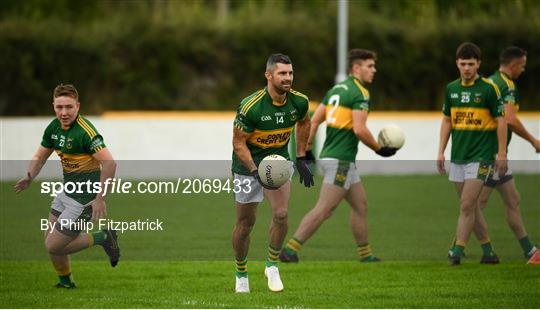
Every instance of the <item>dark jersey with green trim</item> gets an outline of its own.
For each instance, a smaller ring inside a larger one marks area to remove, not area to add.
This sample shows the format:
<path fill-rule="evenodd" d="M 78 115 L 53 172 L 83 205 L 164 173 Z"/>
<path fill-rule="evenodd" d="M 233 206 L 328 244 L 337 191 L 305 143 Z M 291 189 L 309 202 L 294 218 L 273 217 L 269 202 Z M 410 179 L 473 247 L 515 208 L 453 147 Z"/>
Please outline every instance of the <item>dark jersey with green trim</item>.
<path fill-rule="evenodd" d="M 369 112 L 370 106 L 370 98 L 369 91 L 363 86 L 359 80 L 350 75 L 345 81 L 337 84 L 327 92 L 322 102 L 326 107 L 325 115 L 325 119 L 327 127 L 326 132 L 326 138 L 320 156 L 322 158 L 334 158 L 345 161 L 355 161 L 358 150 L 358 139 L 353 130 L 352 110 L 365 110 Z"/>
<path fill-rule="evenodd" d="M 100 162 L 91 155 L 98 152 L 106 147 L 102 137 L 91 123 L 79 114 L 76 119 L 70 127 L 66 130 L 62 129 L 60 121 L 55 118 L 47 127 L 43 135 L 41 145 L 46 148 L 53 148 L 60 158 L 63 170 L 64 183 L 71 182 L 77 184 L 89 181 L 93 183 L 100 181 Z M 67 196 L 72 198 L 83 205 L 95 199 L 96 194 L 87 191 L 87 185 L 81 187 L 82 193 L 66 193 Z"/>
<path fill-rule="evenodd" d="M 288 144 L 291 135 L 295 125 L 298 120 L 304 119 L 308 111 L 309 103 L 307 96 L 294 90 L 290 90 L 287 94 L 286 101 L 282 104 L 273 101 L 266 88 L 254 93 L 242 100 L 238 108 L 234 123 L 234 127 L 250 134 L 247 140 L 247 146 L 257 166 L 264 157 L 273 154 L 277 154 L 289 159 Z M 248 169 L 243 165 L 234 152 L 233 152 L 232 172 L 244 175 L 250 175 Z"/>
<path fill-rule="evenodd" d="M 500 117 L 504 115 L 503 105 L 498 87 L 488 79 L 477 77 L 474 81 L 467 85 L 463 84 L 461 79 L 456 80 L 448 84 L 446 88 L 443 109 L 443 114 L 450 117 L 452 129 L 451 131 L 452 141 L 451 162 L 462 163 L 489 160 L 494 160 L 498 151 L 497 126 L 496 117 Z"/>
<path fill-rule="evenodd" d="M 509 104 L 514 105 L 517 111 L 519 111 L 519 104 L 520 100 L 519 96 L 519 92 L 513 80 L 504 73 L 500 71 L 496 71 L 493 75 L 489 77 L 492 82 L 498 86 L 501 93 L 503 104 Z M 510 128 L 508 128 L 508 134 L 507 145 L 509 144 L 512 136 L 512 132 Z"/>

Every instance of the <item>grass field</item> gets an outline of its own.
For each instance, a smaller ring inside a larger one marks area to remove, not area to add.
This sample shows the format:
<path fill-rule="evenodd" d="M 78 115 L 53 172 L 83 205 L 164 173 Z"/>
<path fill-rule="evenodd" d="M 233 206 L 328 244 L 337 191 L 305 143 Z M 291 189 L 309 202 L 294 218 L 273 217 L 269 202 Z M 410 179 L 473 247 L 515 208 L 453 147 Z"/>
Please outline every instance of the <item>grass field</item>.
<path fill-rule="evenodd" d="M 379 264 L 366 265 L 356 262 L 355 245 L 348 227 L 347 205 L 341 205 L 332 217 L 306 245 L 300 254 L 302 262 L 296 265 L 279 265 L 286 291 L 278 295 L 268 292 L 262 272 L 266 248 L 270 212 L 265 202 L 259 207 L 257 223 L 252 235 L 249 263 L 251 294 L 243 296 L 234 295 L 234 267 L 230 236 L 234 221 L 233 196 L 226 194 L 190 195 L 119 195 L 108 197 L 109 217 L 116 220 L 161 219 L 164 223 L 164 232 L 129 232 L 120 236 L 123 257 L 118 267 L 111 270 L 102 249 L 95 248 L 73 255 L 73 274 L 79 289 L 70 291 L 53 289 L 56 278 L 43 247 L 39 222 L 47 216 L 50 198 L 39 193 L 37 183 L 19 197 L 12 194 L 10 183 L 0 183 L 1 226 L 0 308 L 231 308 L 273 307 L 290 308 L 430 307 L 441 308 L 540 308 L 540 268 L 524 264 L 521 250 L 505 222 L 503 205 L 496 194 L 490 202 L 486 214 L 494 247 L 501 259 L 501 265 L 485 266 L 478 264 L 481 252 L 477 242 L 472 237 L 463 266 L 449 268 L 445 259 L 447 248 L 454 232 L 458 211 L 458 200 L 452 186 L 443 176 L 365 176 L 363 180 L 368 195 L 369 207 L 370 240 L 376 254 L 385 261 Z M 534 242 L 540 241 L 539 175 L 520 175 L 515 178 L 522 196 L 522 211 L 529 234 Z M 290 206 L 290 235 L 317 198 L 317 188 L 308 190 L 299 186 L 295 177 Z"/>

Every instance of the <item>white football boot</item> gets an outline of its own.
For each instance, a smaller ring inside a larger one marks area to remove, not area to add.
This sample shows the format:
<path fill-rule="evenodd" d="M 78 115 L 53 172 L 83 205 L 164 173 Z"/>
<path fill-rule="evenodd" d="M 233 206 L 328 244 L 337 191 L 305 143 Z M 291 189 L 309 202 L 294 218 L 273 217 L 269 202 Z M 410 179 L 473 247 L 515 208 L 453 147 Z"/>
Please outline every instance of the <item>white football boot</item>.
<path fill-rule="evenodd" d="M 236 277 L 236 283 L 235 292 L 238 293 L 248 293 L 250 292 L 249 285 L 248 277 Z"/>
<path fill-rule="evenodd" d="M 283 291 L 284 287 L 282 282 L 280 278 L 279 269 L 275 266 L 265 267 L 265 276 L 267 277 L 269 289 L 274 292 L 279 292 Z"/>

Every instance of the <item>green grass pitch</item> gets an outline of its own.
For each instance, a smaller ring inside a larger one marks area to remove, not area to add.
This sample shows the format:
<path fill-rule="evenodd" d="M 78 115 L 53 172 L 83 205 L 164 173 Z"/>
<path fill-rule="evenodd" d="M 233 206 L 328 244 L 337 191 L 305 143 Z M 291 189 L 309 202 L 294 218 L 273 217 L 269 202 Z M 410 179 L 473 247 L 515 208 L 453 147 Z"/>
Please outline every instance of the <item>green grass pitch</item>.
<path fill-rule="evenodd" d="M 51 198 L 39 193 L 39 183 L 17 196 L 11 192 L 12 183 L 0 183 L 0 236 L 1 254 L 0 277 L 0 308 L 277 308 L 399 308 L 403 307 L 468 308 L 540 308 L 540 267 L 525 264 L 520 248 L 504 219 L 504 209 L 497 194 L 493 195 L 485 213 L 494 247 L 501 259 L 501 265 L 487 266 L 478 263 L 482 252 L 473 236 L 466 250 L 467 256 L 460 267 L 448 267 L 446 260 L 446 252 L 454 232 L 458 213 L 458 200 L 451 184 L 442 176 L 365 176 L 363 180 L 369 203 L 370 240 L 375 253 L 385 262 L 367 265 L 356 262 L 355 246 L 348 225 L 348 207 L 343 203 L 300 252 L 301 263 L 293 265 L 279 264 L 286 291 L 276 294 L 268 291 L 263 275 L 270 211 L 266 202 L 259 206 L 257 222 L 252 235 L 248 266 L 252 294 L 234 295 L 234 266 L 230 237 L 235 220 L 232 194 L 152 195 L 115 195 L 108 198 L 109 217 L 116 220 L 162 219 L 164 228 L 163 232 L 128 232 L 120 236 L 122 259 L 116 268 L 111 269 L 101 248 L 97 247 L 72 255 L 73 277 L 79 287 L 75 290 L 52 289 L 57 279 L 43 247 L 40 219 L 47 217 Z M 540 175 L 517 175 L 516 182 L 522 197 L 522 211 L 530 237 L 535 242 L 540 242 L 540 190 Z M 306 189 L 300 186 L 295 176 L 289 212 L 289 236 L 293 233 L 302 217 L 317 201 L 318 188 Z"/>

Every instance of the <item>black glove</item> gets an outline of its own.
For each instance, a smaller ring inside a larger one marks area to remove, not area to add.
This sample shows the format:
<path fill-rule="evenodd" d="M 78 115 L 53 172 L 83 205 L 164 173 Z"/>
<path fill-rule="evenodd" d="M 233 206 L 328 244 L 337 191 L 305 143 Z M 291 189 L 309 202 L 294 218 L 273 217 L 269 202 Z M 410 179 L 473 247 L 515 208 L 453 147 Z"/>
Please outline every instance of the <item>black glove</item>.
<path fill-rule="evenodd" d="M 311 150 L 307 150 L 309 151 L 306 151 L 305 155 L 305 159 L 307 160 L 309 164 L 314 163 L 316 160 Z"/>
<path fill-rule="evenodd" d="M 296 164 L 300 179 L 300 183 L 304 184 L 304 186 L 308 187 L 308 188 L 314 185 L 313 175 L 309 168 L 308 163 L 307 156 L 303 156 L 301 157 L 297 157 L 296 160 Z"/>
<path fill-rule="evenodd" d="M 397 148 L 387 147 L 382 147 L 375 153 L 383 157 L 388 157 L 392 156 L 396 153 L 398 149 Z"/>
<path fill-rule="evenodd" d="M 259 175 L 258 170 L 259 169 L 256 169 L 251 172 L 253 177 L 257 180 L 260 185 L 264 187 L 263 188 L 270 190 L 276 190 L 280 188 L 278 187 L 274 187 L 267 185 L 264 183 L 262 181 Z"/>

